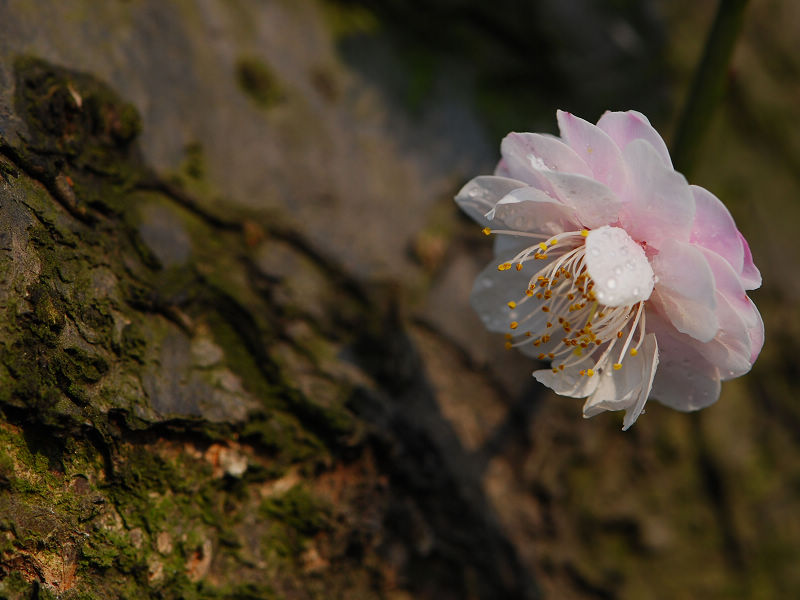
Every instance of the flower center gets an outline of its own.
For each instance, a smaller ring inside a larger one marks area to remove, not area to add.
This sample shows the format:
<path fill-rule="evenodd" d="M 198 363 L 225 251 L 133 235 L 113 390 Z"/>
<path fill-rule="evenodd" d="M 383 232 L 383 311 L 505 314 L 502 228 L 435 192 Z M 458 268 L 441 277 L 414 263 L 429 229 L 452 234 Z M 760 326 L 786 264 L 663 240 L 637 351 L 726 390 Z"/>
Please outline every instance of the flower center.
<path fill-rule="evenodd" d="M 560 233 L 519 252 L 511 261 L 497 266 L 502 271 L 514 268 L 519 272 L 532 260 L 548 261 L 529 279 L 527 288 L 519 299 L 508 302 L 511 329 L 517 335 L 507 334 L 507 348 L 531 344 L 540 349 L 539 360 L 552 360 L 553 372 L 559 372 L 576 365 L 585 366 L 578 374 L 590 376 L 606 369 L 614 357 L 613 369 L 618 371 L 628 350 L 635 356 L 644 338 L 644 303 L 651 295 L 654 285 L 654 275 L 643 249 L 622 228 L 605 226 L 591 231 L 585 230 Z M 502 234 L 532 236 L 521 232 L 493 231 Z M 633 341 L 638 329 L 638 341 Z"/>

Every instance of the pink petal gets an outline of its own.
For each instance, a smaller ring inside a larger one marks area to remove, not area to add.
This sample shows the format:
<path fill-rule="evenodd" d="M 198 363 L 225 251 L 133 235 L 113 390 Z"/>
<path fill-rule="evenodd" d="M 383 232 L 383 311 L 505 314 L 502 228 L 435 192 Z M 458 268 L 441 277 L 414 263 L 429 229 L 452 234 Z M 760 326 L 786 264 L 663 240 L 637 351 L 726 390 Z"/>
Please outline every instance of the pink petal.
<path fill-rule="evenodd" d="M 503 140 L 501 144 L 501 151 L 504 166 L 513 177 L 533 183 L 539 180 L 539 171 L 547 170 L 591 176 L 591 171 L 584 161 L 567 145 L 557 138 L 541 134 L 527 133 L 510 133 Z"/>
<path fill-rule="evenodd" d="M 626 146 L 623 152 L 630 178 L 629 185 L 622 195 L 623 207 L 620 216 L 620 223 L 636 241 L 644 241 L 658 249 L 666 240 L 673 239 L 681 241 L 688 241 L 695 213 L 694 199 L 688 184 L 682 175 L 669 168 L 665 167 L 659 154 L 649 142 L 639 139 L 633 141 Z"/>
<path fill-rule="evenodd" d="M 632 111 L 618 112 L 606 111 L 596 125 L 608 134 L 621 150 L 629 143 L 636 139 L 643 139 L 651 144 L 661 157 L 665 166 L 672 169 L 672 164 L 666 144 L 658 133 L 650 124 L 648 119 L 642 113 Z"/>
<path fill-rule="evenodd" d="M 648 311 L 646 320 L 648 329 L 657 335 L 660 363 L 654 379 L 651 396 L 661 403 L 678 410 L 685 411 L 699 410 L 717 401 L 720 391 L 720 379 L 716 367 L 707 361 L 687 336 L 673 335 L 674 330 L 655 313 Z"/>
<path fill-rule="evenodd" d="M 567 143 L 589 167 L 595 179 L 599 180 L 613 190 L 620 191 L 625 188 L 626 174 L 619 147 L 603 130 L 588 122 L 567 112 L 557 111 L 557 118 L 560 130 L 561 136 Z"/>
<path fill-rule="evenodd" d="M 741 272 L 742 282 L 745 289 L 748 290 L 756 289 L 760 287 L 762 282 L 762 278 L 760 272 L 754 264 L 749 245 L 744 237 L 740 232 L 739 234 L 744 252 L 743 267 Z"/>
<path fill-rule="evenodd" d="M 716 304 L 715 282 L 712 271 L 703 253 L 692 245 L 672 240 L 666 240 L 652 261 L 653 270 L 657 278 L 656 289 L 650 300 L 679 332 L 685 333 L 703 342 L 707 342 L 713 339 L 719 326 L 715 312 Z"/>
<path fill-rule="evenodd" d="M 502 198 L 486 216 L 492 228 L 552 235 L 566 231 L 572 231 L 579 229 L 575 210 L 552 198 L 542 191 L 532 187 L 523 187 L 512 191 Z M 529 246 L 538 243 L 541 239 L 526 238 Z"/>
<path fill-rule="evenodd" d="M 690 185 L 694 197 L 696 206 L 695 218 L 690 236 L 691 242 L 713 251 L 727 260 L 737 273 L 741 273 L 743 268 L 744 252 L 741 236 L 730 213 L 721 201 L 710 192 L 699 186 Z"/>
<path fill-rule="evenodd" d="M 747 295 L 740 278 L 735 272 L 729 263 L 717 254 L 708 250 L 704 250 L 705 257 L 714 275 L 717 291 L 724 296 L 730 307 L 741 320 L 746 331 L 750 346 L 749 350 L 750 364 L 754 362 L 761 350 L 764 340 L 764 326 L 760 313 Z"/>
<path fill-rule="evenodd" d="M 520 181 L 498 176 L 480 176 L 473 179 L 463 186 L 454 199 L 461 209 L 482 226 L 487 226 L 489 222 L 485 215 L 494 208 L 497 203 L 510 192 L 527 184 Z"/>

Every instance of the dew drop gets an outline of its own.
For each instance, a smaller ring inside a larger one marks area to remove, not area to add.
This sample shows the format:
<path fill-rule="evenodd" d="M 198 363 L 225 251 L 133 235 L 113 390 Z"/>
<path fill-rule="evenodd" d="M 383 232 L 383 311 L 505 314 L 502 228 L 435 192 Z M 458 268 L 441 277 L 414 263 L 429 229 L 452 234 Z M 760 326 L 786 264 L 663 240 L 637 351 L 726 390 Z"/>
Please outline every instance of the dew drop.
<path fill-rule="evenodd" d="M 640 288 L 636 287 L 634 287 L 632 291 L 632 294 L 635 296 L 639 296 L 640 292 Z"/>
<path fill-rule="evenodd" d="M 617 283 L 615 279 L 613 278 L 609 278 L 606 282 L 606 286 L 610 289 L 614 289 L 616 287 Z"/>
<path fill-rule="evenodd" d="M 621 267 L 617 266 L 614 270 L 615 274 L 619 276 L 620 275 L 622 275 L 623 271 Z"/>
<path fill-rule="evenodd" d="M 634 262 L 630 260 L 625 263 L 625 267 L 629 270 L 634 270 L 635 266 Z"/>
<path fill-rule="evenodd" d="M 600 255 L 600 251 L 596 248 L 592 248 L 591 250 L 591 254 L 594 256 L 598 256 Z"/>

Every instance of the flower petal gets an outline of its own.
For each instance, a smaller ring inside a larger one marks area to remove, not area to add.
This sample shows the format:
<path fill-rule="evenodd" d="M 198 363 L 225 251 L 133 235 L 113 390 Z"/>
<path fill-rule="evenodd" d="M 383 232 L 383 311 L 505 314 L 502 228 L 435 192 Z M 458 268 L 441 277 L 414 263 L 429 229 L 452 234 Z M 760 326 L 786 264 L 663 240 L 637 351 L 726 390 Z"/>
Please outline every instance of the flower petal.
<path fill-rule="evenodd" d="M 624 418 L 622 430 L 625 431 L 634 423 L 642 412 L 645 404 L 651 393 L 659 362 L 659 353 L 657 339 L 654 334 L 648 334 L 644 339 L 642 346 L 640 351 L 643 357 L 642 372 L 642 386 L 637 400 L 634 406 L 627 410 Z"/>
<path fill-rule="evenodd" d="M 650 124 L 648 119 L 641 113 L 632 110 L 624 112 L 616 112 L 608 111 L 604 113 L 596 125 L 608 134 L 621 150 L 625 148 L 627 144 L 636 139 L 642 139 L 650 143 L 660 156 L 665 166 L 671 168 L 672 164 L 666 144 L 658 133 Z"/>
<path fill-rule="evenodd" d="M 567 143 L 590 168 L 595 179 L 603 183 L 613 190 L 620 191 L 624 188 L 627 177 L 621 153 L 616 143 L 602 130 L 596 126 L 567 112 L 557 111 L 557 119 L 562 137 Z"/>
<path fill-rule="evenodd" d="M 558 394 L 565 396 L 579 398 L 591 395 L 597 388 L 601 379 L 600 374 L 591 377 L 579 374 L 580 370 L 585 370 L 594 366 L 595 360 L 592 356 L 587 356 L 579 362 L 555 374 L 552 369 L 543 369 L 535 371 L 533 375 L 536 380 L 550 388 Z"/>
<path fill-rule="evenodd" d="M 600 376 L 600 384 L 584 405 L 584 417 L 588 418 L 607 410 L 627 410 L 623 423 L 623 430 L 627 430 L 636 420 L 641 413 L 649 395 L 658 364 L 658 347 L 655 335 L 647 334 L 638 355 L 626 357 L 620 370 L 611 370 Z"/>
<path fill-rule="evenodd" d="M 749 245 L 744 237 L 740 232 L 739 234 L 743 248 L 744 253 L 743 266 L 741 273 L 742 281 L 743 285 L 746 290 L 750 290 L 759 288 L 762 282 L 762 278 L 760 272 L 754 264 Z"/>
<path fill-rule="evenodd" d="M 713 251 L 727 260 L 737 273 L 741 273 L 743 268 L 744 252 L 741 236 L 730 213 L 721 201 L 713 194 L 701 187 L 692 184 L 690 188 L 694 196 L 696 207 L 695 218 L 690 236 L 691 242 Z"/>
<path fill-rule="evenodd" d="M 459 207 L 480 225 L 485 226 L 489 224 L 486 214 L 494 208 L 497 203 L 510 192 L 527 184 L 523 182 L 498 176 L 480 176 L 473 179 L 463 186 L 454 199 Z"/>
<path fill-rule="evenodd" d="M 552 194 L 563 203 L 576 211 L 578 221 L 584 226 L 591 229 L 616 222 L 622 206 L 620 201 L 610 188 L 595 180 L 581 175 L 568 174 L 549 171 L 543 173 Z"/>
<path fill-rule="evenodd" d="M 539 233 L 548 235 L 553 235 L 579 228 L 575 210 L 549 196 L 544 192 L 532 187 L 523 187 L 512 191 L 502 198 L 486 216 L 492 227 L 502 228 L 519 232 Z M 528 245 L 532 245 L 533 241 L 529 239 Z"/>
<path fill-rule="evenodd" d="M 703 253 L 692 245 L 672 240 L 666 240 L 652 261 L 652 267 L 657 279 L 656 288 L 651 300 L 679 332 L 685 333 L 702 342 L 707 342 L 713 339 L 719 327 L 716 314 L 715 280 L 711 269 Z"/>
<path fill-rule="evenodd" d="M 654 379 L 651 396 L 662 404 L 681 411 L 691 411 L 701 409 L 717 401 L 720 391 L 720 379 L 717 369 L 697 349 L 691 338 L 674 333 L 674 329 L 651 310 L 647 312 L 647 326 L 657 337 L 660 356 L 660 364 Z"/>
<path fill-rule="evenodd" d="M 591 177 L 592 172 L 583 159 L 578 156 L 573 149 L 556 137 L 532 133 L 509 133 L 501 143 L 501 151 L 504 168 L 516 178 L 533 183 L 539 180 L 540 172 L 544 170 L 552 170 L 560 172 L 578 174 Z"/>
<path fill-rule="evenodd" d="M 519 272 L 514 268 L 498 272 L 497 264 L 510 261 L 514 255 L 506 255 L 505 259 L 501 258 L 497 263 L 491 263 L 478 275 L 474 283 L 470 299 L 472 305 L 487 329 L 494 332 L 522 334 L 526 332 L 543 332 L 546 327 L 547 317 L 541 310 L 541 301 L 533 297 L 524 296 L 529 286 L 531 278 L 547 261 L 528 261 Z M 510 324 L 515 321 L 519 324 L 515 330 L 511 329 Z M 508 305 L 509 302 L 516 302 L 516 308 L 510 309 Z"/>
<path fill-rule="evenodd" d="M 688 184 L 683 176 L 664 165 L 661 157 L 652 145 L 644 140 L 638 139 L 629 143 L 623 151 L 629 174 L 629 184 L 622 196 L 623 206 L 620 216 L 620 220 L 623 226 L 633 238 L 658 248 L 667 240 L 688 241 L 695 215 L 695 202 Z"/>
<path fill-rule="evenodd" d="M 740 278 L 735 272 L 729 263 L 715 253 L 708 250 L 703 250 L 705 256 L 714 276 L 717 291 L 724 297 L 730 307 L 742 322 L 748 336 L 750 364 L 752 364 L 762 348 L 764 340 L 764 325 L 759 312 L 747 295 Z M 731 332 L 725 339 L 732 344 L 731 336 L 742 335 Z M 728 378 L 727 374 L 722 378 Z"/>

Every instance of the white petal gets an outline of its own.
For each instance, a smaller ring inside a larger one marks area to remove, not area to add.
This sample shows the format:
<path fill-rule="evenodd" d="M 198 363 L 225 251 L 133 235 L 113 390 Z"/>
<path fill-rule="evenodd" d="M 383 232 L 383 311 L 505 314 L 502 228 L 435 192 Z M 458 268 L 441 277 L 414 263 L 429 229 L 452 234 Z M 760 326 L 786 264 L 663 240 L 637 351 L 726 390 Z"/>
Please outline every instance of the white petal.
<path fill-rule="evenodd" d="M 642 376 L 643 384 L 636 402 L 634 406 L 627 410 L 623 422 L 623 431 L 628 429 L 636 420 L 643 410 L 646 402 L 652 390 L 654 379 L 657 373 L 659 362 L 658 346 L 656 336 L 652 334 L 648 334 L 644 340 L 639 352 L 643 355 Z"/>
<path fill-rule="evenodd" d="M 623 426 L 623 430 L 627 430 L 635 421 L 641 413 L 647 400 L 658 365 L 658 347 L 655 335 L 649 333 L 645 338 L 637 356 L 625 356 L 620 370 L 607 370 L 599 376 L 600 384 L 584 405 L 584 417 L 588 418 L 607 410 L 626 410 Z"/>
<path fill-rule="evenodd" d="M 504 168 L 516 178 L 525 181 L 537 181 L 541 170 L 552 170 L 591 176 L 591 171 L 585 162 L 566 144 L 557 138 L 545 135 L 532 133 L 511 133 L 502 140 L 501 149 Z"/>
<path fill-rule="evenodd" d="M 586 357 L 576 364 L 555 374 L 551 368 L 534 371 L 533 375 L 536 380 L 550 388 L 558 394 L 565 396 L 579 398 L 591 395 L 599 385 L 601 377 L 597 374 L 591 377 L 579 374 L 579 370 L 585 370 L 594 366 L 596 360 L 590 356 Z"/>
<path fill-rule="evenodd" d="M 587 228 L 594 228 L 613 223 L 618 220 L 622 204 L 612 190 L 604 184 L 585 176 L 547 171 L 542 174 L 548 185 L 551 193 L 565 204 L 575 209 L 579 222 Z"/>
<path fill-rule="evenodd" d="M 454 199 L 461 209 L 482 226 L 487 226 L 489 222 L 486 216 L 503 197 L 513 190 L 525 186 L 525 183 L 509 178 L 494 176 L 480 176 L 473 179 L 463 186 Z"/>
<path fill-rule="evenodd" d="M 587 400 L 583 408 L 584 417 L 589 418 L 607 410 L 619 410 L 627 408 L 633 404 L 637 399 L 643 383 L 641 374 L 642 370 L 642 356 L 638 355 L 634 357 L 626 357 L 620 370 L 614 370 L 608 364 L 602 374 L 598 376 L 600 382 L 596 390 Z"/>
<path fill-rule="evenodd" d="M 573 231 L 578 227 L 575 211 L 549 196 L 540 190 L 532 187 L 523 187 L 515 190 L 503 197 L 487 215 L 492 228 L 503 228 L 521 232 L 531 232 L 552 235 L 566 231 Z M 529 238 L 529 246 L 533 243 Z"/>
<path fill-rule="evenodd" d="M 520 272 L 514 268 L 499 272 L 496 265 L 510 260 L 514 256 L 507 256 L 487 266 L 477 277 L 474 283 L 470 299 L 472 305 L 487 329 L 493 332 L 523 334 L 527 331 L 543 333 L 546 326 L 547 316 L 541 309 L 541 301 L 535 298 L 527 298 L 524 292 L 528 289 L 530 278 L 548 261 L 528 261 Z M 510 325 L 514 320 L 520 324 L 516 330 L 511 330 Z M 510 301 L 519 303 L 513 310 L 507 306 Z M 528 299 L 525 302 L 519 302 L 524 296 Z"/>
<path fill-rule="evenodd" d="M 600 303 L 612 307 L 632 305 L 649 298 L 654 286 L 654 273 L 642 248 L 631 239 L 622 228 L 605 226 L 589 232 L 585 242 L 587 270 L 595 284 L 594 290 Z"/>

